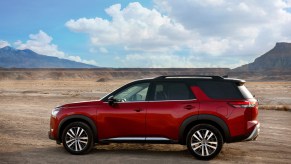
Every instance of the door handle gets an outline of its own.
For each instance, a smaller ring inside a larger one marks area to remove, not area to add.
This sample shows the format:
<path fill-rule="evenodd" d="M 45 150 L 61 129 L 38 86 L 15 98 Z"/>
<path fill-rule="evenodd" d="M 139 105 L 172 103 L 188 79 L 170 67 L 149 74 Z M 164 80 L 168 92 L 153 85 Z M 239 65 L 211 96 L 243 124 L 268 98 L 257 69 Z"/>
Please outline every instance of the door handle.
<path fill-rule="evenodd" d="M 185 108 L 184 109 L 190 110 L 196 107 L 191 105 L 187 105 L 183 107 Z"/>
<path fill-rule="evenodd" d="M 139 112 L 143 110 L 139 108 L 138 108 L 133 110 L 137 112 Z"/>

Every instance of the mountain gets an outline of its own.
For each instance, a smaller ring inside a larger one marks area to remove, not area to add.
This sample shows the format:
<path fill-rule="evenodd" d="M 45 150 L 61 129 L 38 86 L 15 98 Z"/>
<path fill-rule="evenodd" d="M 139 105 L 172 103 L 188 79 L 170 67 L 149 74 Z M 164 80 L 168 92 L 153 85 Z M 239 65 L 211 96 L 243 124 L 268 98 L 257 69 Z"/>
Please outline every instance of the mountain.
<path fill-rule="evenodd" d="M 279 42 L 280 43 L 276 43 L 275 47 L 266 53 L 259 57 L 255 59 L 254 63 L 247 64 L 237 68 L 233 69 L 234 72 L 256 72 L 273 71 L 280 72 L 278 71 L 285 72 L 290 72 L 291 68 L 291 43 Z"/>
<path fill-rule="evenodd" d="M 0 51 L 0 67 L 7 68 L 96 68 L 96 66 L 86 64 L 69 60 L 65 59 L 61 59 L 56 57 L 47 56 L 36 53 L 28 49 L 22 50 L 18 50 L 8 46 L 7 47 L 1 48 Z"/>

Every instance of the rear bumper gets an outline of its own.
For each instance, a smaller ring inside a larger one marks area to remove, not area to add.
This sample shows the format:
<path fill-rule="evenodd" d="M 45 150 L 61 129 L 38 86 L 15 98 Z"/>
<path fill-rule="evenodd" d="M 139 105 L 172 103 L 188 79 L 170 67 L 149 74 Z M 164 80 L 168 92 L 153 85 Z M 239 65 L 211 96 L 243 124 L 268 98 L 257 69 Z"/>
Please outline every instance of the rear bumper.
<path fill-rule="evenodd" d="M 258 123 L 255 127 L 251 134 L 245 139 L 245 141 L 249 141 L 256 140 L 257 136 L 258 137 L 260 130 L 260 123 Z"/>

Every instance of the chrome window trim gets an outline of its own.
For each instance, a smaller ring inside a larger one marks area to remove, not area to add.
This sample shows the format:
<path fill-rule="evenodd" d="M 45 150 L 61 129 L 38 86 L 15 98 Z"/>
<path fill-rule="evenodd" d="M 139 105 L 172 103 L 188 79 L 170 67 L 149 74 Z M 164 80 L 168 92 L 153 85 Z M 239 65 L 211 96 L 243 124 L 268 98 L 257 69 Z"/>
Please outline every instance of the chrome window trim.
<path fill-rule="evenodd" d="M 185 100 L 160 100 L 154 101 L 156 100 L 146 101 L 133 101 L 119 102 L 115 102 L 118 103 L 134 103 L 149 102 L 167 102 L 171 101 L 169 102 L 176 101 L 195 101 L 198 99 L 187 99 Z M 105 102 L 103 103 L 107 103 L 109 102 Z"/>
<path fill-rule="evenodd" d="M 150 102 L 163 102 L 176 101 L 194 101 L 198 99 L 186 99 L 184 100 L 160 100 L 154 101 L 156 100 L 147 101 Z"/>
<path fill-rule="evenodd" d="M 136 103 L 149 102 L 147 101 L 127 101 L 125 102 L 114 102 L 119 104 L 120 103 Z M 107 103 L 109 102 L 105 102 L 103 103 Z"/>

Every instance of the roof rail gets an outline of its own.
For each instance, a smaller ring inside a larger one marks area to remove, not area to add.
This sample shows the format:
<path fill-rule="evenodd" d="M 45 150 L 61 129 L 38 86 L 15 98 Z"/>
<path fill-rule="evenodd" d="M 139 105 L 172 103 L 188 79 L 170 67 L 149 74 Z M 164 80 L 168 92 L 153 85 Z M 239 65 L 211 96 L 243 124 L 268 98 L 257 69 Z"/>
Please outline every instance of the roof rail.
<path fill-rule="evenodd" d="M 164 76 L 159 76 L 154 79 L 164 79 L 168 77 L 195 77 L 193 78 L 198 77 L 203 77 L 215 79 L 223 79 L 225 78 L 220 76 L 206 75 L 162 75 Z"/>

